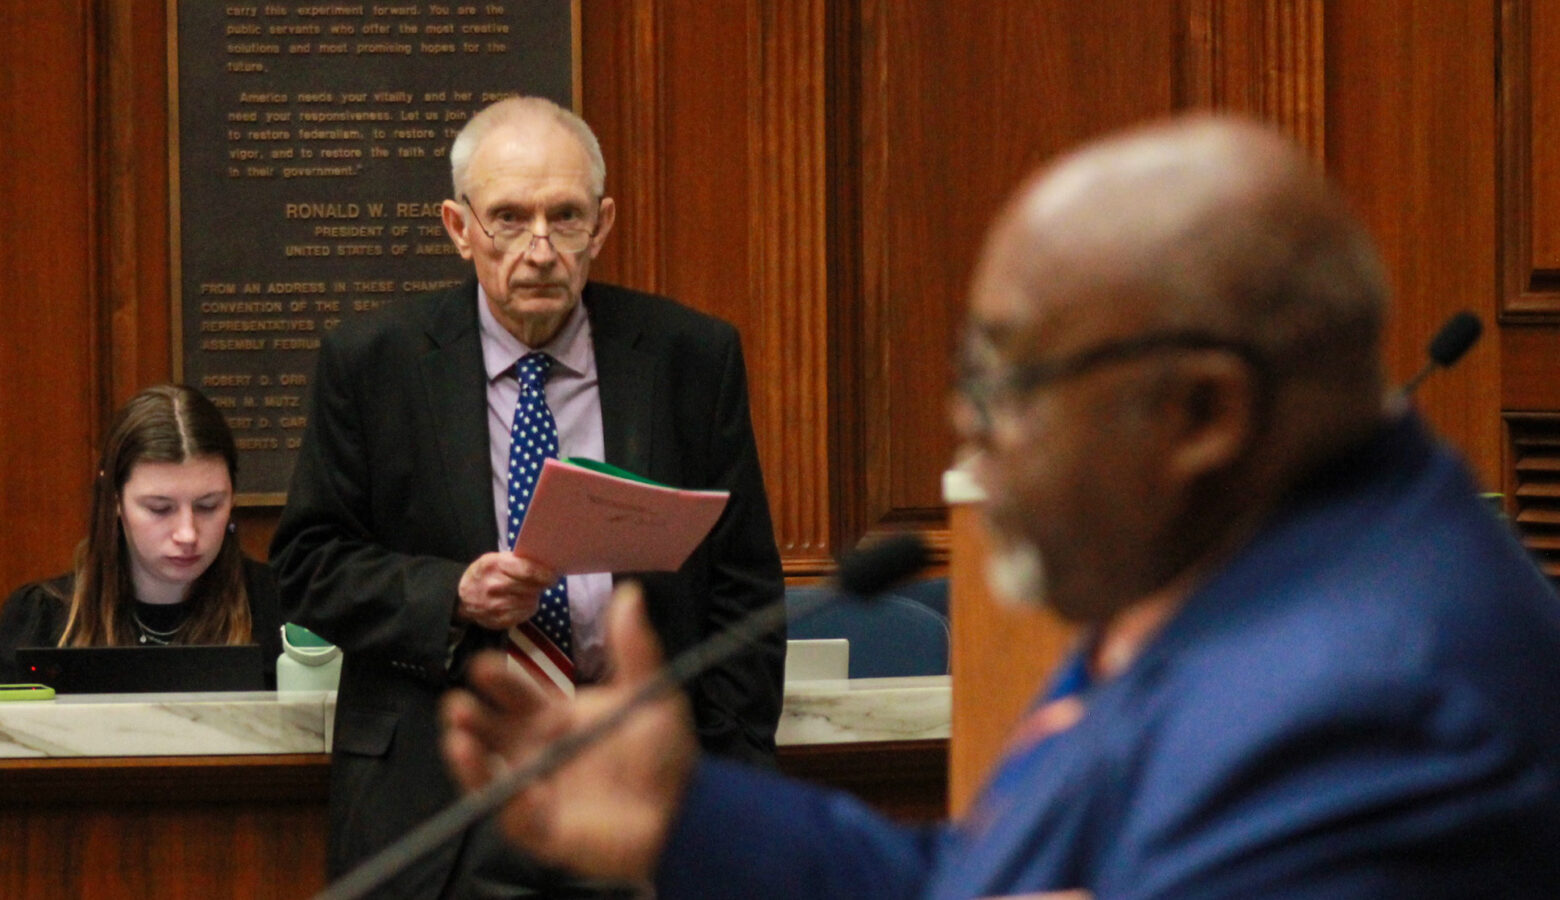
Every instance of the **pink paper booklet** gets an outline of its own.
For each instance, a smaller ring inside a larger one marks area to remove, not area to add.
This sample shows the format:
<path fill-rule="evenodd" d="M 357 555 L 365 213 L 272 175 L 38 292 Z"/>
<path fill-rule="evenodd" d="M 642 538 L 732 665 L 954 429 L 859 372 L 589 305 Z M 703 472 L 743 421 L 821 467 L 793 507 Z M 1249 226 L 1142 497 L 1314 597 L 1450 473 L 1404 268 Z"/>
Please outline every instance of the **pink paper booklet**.
<path fill-rule="evenodd" d="M 660 485 L 597 461 L 548 459 L 544 464 L 516 542 L 515 553 L 548 565 L 562 574 L 646 571 L 673 571 L 678 569 L 714 525 L 728 501 L 729 492 L 716 490 L 684 490 Z"/>

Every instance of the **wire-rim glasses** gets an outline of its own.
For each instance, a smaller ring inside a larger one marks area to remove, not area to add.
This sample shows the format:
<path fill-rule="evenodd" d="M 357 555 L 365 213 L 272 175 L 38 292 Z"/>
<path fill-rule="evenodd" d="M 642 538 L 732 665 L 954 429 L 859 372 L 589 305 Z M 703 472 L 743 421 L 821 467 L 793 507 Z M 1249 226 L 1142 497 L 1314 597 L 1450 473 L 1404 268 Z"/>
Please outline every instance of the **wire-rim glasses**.
<path fill-rule="evenodd" d="M 994 410 L 1011 404 L 1039 389 L 1081 376 L 1100 368 L 1167 352 L 1210 350 L 1231 353 L 1249 364 L 1263 378 L 1269 369 L 1262 354 L 1252 344 L 1200 331 L 1166 331 L 1105 342 L 1060 359 L 1022 364 L 994 373 L 974 360 L 974 353 L 967 348 L 961 361 L 958 393 L 974 413 L 981 430 L 990 430 Z"/>
<path fill-rule="evenodd" d="M 515 221 L 498 221 L 492 231 L 485 225 L 466 194 L 462 194 L 460 198 L 470 211 L 477 226 L 490 240 L 498 253 L 507 254 L 522 238 L 526 238 L 523 251 L 528 253 L 538 239 L 546 239 L 557 253 L 577 253 L 586 249 L 596 234 L 596 228 L 566 225 L 549 225 L 547 233 L 532 232 L 530 225 Z"/>

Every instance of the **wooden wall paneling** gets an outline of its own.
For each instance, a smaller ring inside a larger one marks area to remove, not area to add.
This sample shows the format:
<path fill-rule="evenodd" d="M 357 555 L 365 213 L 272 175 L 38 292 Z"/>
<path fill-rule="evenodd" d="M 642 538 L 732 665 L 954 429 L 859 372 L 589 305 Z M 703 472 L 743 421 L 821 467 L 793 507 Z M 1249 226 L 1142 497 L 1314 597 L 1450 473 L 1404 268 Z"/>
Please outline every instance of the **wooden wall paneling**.
<path fill-rule="evenodd" d="M 743 325 L 755 377 L 755 421 L 778 538 L 789 575 L 813 575 L 830 570 L 833 554 L 831 458 L 829 317 L 826 123 L 826 0 L 758 0 L 748 5 L 748 96 L 752 112 L 747 116 L 747 250 L 751 311 Z"/>
<path fill-rule="evenodd" d="M 1502 350 L 1501 371 L 1502 410 L 1527 412 L 1560 411 L 1560 329 L 1543 327 L 1503 326 L 1499 335 Z"/>
<path fill-rule="evenodd" d="M 1551 3 L 1510 0 L 1499 5 L 1500 54 L 1498 123 L 1499 171 L 1499 243 L 1501 286 L 1501 396 L 1506 443 L 1501 488 L 1505 495 L 1504 506 L 1526 544 L 1549 576 L 1560 583 L 1560 155 L 1560 27 L 1560 11 Z"/>
<path fill-rule="evenodd" d="M 877 5 L 852 2 L 828 3 L 828 19 L 825 24 L 826 210 L 826 280 L 828 287 L 827 343 L 829 360 L 828 411 L 830 422 L 830 478 L 828 483 L 833 541 L 839 546 L 851 546 L 867 529 L 862 461 L 866 460 L 866 425 L 861 414 L 866 399 L 862 383 L 862 277 L 865 270 L 874 268 L 874 249 L 864 241 L 861 199 L 866 188 L 865 147 L 882 145 L 881 137 L 867 140 L 868 127 L 878 124 L 864 116 L 865 59 L 873 54 L 867 42 L 878 29 L 863 24 L 864 15 L 875 12 Z"/>
<path fill-rule="evenodd" d="M 619 224 L 599 269 L 603 276 L 670 295 L 733 322 L 743 335 L 757 438 L 783 558 L 789 575 L 817 575 L 832 566 L 828 340 L 829 324 L 825 208 L 825 5 L 822 0 L 709 5 L 685 0 L 616 0 L 583 5 L 583 112 L 602 140 L 614 196 L 620 201 Z"/>
<path fill-rule="evenodd" d="M 986 228 L 1002 201 L 1040 161 L 1088 137 L 1172 110 L 1178 78 L 1176 8 L 1118 1 L 1081 4 L 1059 0 L 991 5 L 974 17 L 961 7 L 896 0 L 862 0 L 861 309 L 860 352 L 861 406 L 848 412 L 865 422 L 864 515 L 867 528 L 912 525 L 945 533 L 938 484 L 954 448 L 944 412 L 951 374 L 950 358 L 960 325 L 968 276 Z"/>
<path fill-rule="evenodd" d="M 662 285 L 669 295 L 736 324 L 750 353 L 761 340 L 757 332 L 757 300 L 751 288 L 749 119 L 757 113 L 749 84 L 753 35 L 748 34 L 750 3 L 698 3 L 691 0 L 665 0 L 657 38 L 662 61 L 657 73 L 661 104 L 659 122 L 662 188 L 660 226 Z"/>
<path fill-rule="evenodd" d="M 0 17 L 0 191 L 9 213 L 0 225 L 0 297 L 7 323 L 0 333 L 0 495 L 5 540 L 0 542 L 0 598 L 18 583 L 63 572 L 85 527 L 99 405 L 95 234 L 98 178 L 92 150 L 97 130 L 91 113 L 95 70 L 95 3 L 69 2 L 57 4 L 5 4 Z"/>
<path fill-rule="evenodd" d="M 1324 0 L 1184 0 L 1180 24 L 1180 107 L 1206 107 L 1246 114 L 1273 124 L 1322 159 L 1325 147 Z"/>
<path fill-rule="evenodd" d="M 1279 126 L 1320 160 L 1325 154 L 1325 53 L 1323 0 L 1268 0 L 1264 5 L 1263 52 L 1257 69 L 1262 73 L 1261 117 Z"/>
<path fill-rule="evenodd" d="M 134 286 L 138 330 L 134 386 L 114 384 L 114 396 L 121 400 L 143 386 L 172 378 L 173 364 L 172 317 L 171 192 L 169 121 L 171 112 L 168 89 L 171 32 L 167 24 L 167 10 L 173 1 L 116 0 L 126 12 L 119 15 L 117 32 L 133 47 L 133 66 L 126 76 L 130 90 L 116 89 L 110 109 L 127 108 L 135 122 L 129 142 L 128 163 L 115 174 L 119 184 L 133 185 L 137 223 L 135 244 L 126 251 L 135 255 Z"/>
<path fill-rule="evenodd" d="M 103 328 L 99 335 L 103 385 L 101 419 L 106 424 L 114 408 L 134 392 L 140 377 L 136 371 L 140 333 L 137 265 L 140 260 L 137 238 L 142 226 L 136 205 L 137 170 L 133 147 L 139 117 L 130 111 L 135 81 L 132 14 L 129 4 L 110 0 L 98 4 L 100 23 L 96 52 L 100 76 L 93 113 L 100 138 L 94 150 L 102 194 L 96 239 Z"/>
<path fill-rule="evenodd" d="M 581 4 L 581 112 L 598 136 L 608 169 L 607 191 L 619 205 L 613 235 L 593 269 L 593 276 L 650 291 L 664 290 L 660 226 L 664 200 L 660 145 L 661 3 L 657 0 L 592 0 Z"/>
<path fill-rule="evenodd" d="M 1560 87 L 1560 9 L 1553 3 L 1518 0 L 1501 4 L 1500 62 L 1502 102 L 1500 116 L 1503 163 L 1508 151 L 1506 145 L 1520 139 L 1529 147 L 1530 175 L 1526 185 L 1530 200 L 1526 232 L 1530 235 L 1528 260 L 1532 287 L 1544 287 L 1545 306 L 1551 314 L 1560 313 L 1555 290 L 1560 287 L 1560 155 L 1550 150 L 1560 136 L 1560 98 L 1554 88 Z M 1513 94 L 1521 94 L 1525 103 L 1508 107 L 1503 101 Z M 1502 167 L 1503 182 L 1509 171 Z"/>
<path fill-rule="evenodd" d="M 109 0 L 98 5 L 102 19 L 99 43 L 102 75 L 95 113 L 101 136 L 99 147 L 103 214 L 98 239 L 101 274 L 104 404 L 102 413 L 104 425 L 113 411 L 140 388 L 169 380 L 172 370 L 169 228 L 170 193 L 168 68 L 170 23 L 163 3 Z"/>
<path fill-rule="evenodd" d="M 1498 117 L 1500 226 L 1501 314 L 1504 322 L 1560 324 L 1560 153 L 1555 150 L 1560 134 L 1560 51 L 1560 10 L 1551 3 L 1534 3 L 1529 0 L 1507 0 L 1499 8 L 1500 72 Z"/>
<path fill-rule="evenodd" d="M 1503 336 L 1493 332 L 1497 312 L 1495 103 L 1496 15 L 1493 0 L 1460 0 L 1431 4 L 1402 0 L 1339 0 L 1329 5 L 1326 26 L 1326 162 L 1375 235 L 1395 287 L 1394 307 L 1386 338 L 1385 355 L 1391 376 L 1401 382 L 1422 366 L 1429 339 L 1446 318 L 1462 308 L 1478 313 L 1492 332 L 1454 370 L 1437 375 L 1422 386 L 1415 400 L 1432 424 L 1465 452 L 1485 485 L 1500 484 L 1500 359 Z"/>
<path fill-rule="evenodd" d="M 1182 108 L 1222 108 L 1240 112 L 1252 112 L 1256 107 L 1256 100 L 1251 91 L 1249 53 L 1251 42 L 1239 38 L 1250 31 L 1251 2 L 1239 0 L 1181 0 L 1177 23 L 1176 104 Z"/>

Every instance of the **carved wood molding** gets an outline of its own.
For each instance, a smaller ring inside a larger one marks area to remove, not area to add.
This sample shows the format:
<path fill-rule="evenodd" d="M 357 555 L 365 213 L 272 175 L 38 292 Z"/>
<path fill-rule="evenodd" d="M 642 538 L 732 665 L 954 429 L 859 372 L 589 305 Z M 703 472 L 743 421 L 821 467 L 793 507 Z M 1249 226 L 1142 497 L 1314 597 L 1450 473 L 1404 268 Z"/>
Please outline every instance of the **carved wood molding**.
<path fill-rule="evenodd" d="M 145 385 L 170 378 L 172 367 L 168 273 L 173 262 L 170 252 L 168 176 L 177 173 L 169 149 L 171 98 L 167 90 L 178 4 L 140 4 L 127 0 L 104 0 L 91 6 L 95 32 L 91 104 L 96 183 L 93 209 L 96 271 L 92 280 L 98 347 L 92 362 L 99 395 L 99 421 L 105 424 L 119 404 Z"/>
<path fill-rule="evenodd" d="M 861 466 L 858 476 L 862 489 L 856 501 L 856 528 L 869 529 L 889 504 L 887 488 L 891 475 L 886 421 L 867 422 L 866 409 L 889 410 L 889 398 L 883 372 L 886 367 L 886 333 L 882 316 L 888 301 L 887 251 L 882 241 L 888 230 L 888 192 L 889 114 L 885 89 L 889 76 L 887 0 L 862 0 L 859 68 L 853 75 L 861 84 L 854 113 L 861 143 L 854 150 L 860 166 L 856 196 L 860 232 L 853 247 L 859 261 L 854 329 L 851 378 L 855 392 L 855 406 L 844 413 L 858 417 L 857 451 Z"/>
<path fill-rule="evenodd" d="M 851 333 L 846 335 L 849 369 L 841 369 L 841 381 L 849 381 L 851 405 L 840 414 L 858 419 L 854 436 L 859 490 L 852 496 L 851 527 L 846 539 L 852 542 L 878 531 L 920 529 L 934 546 L 934 559 L 944 559 L 947 540 L 945 509 L 898 509 L 893 494 L 894 454 L 907 451 L 894 442 L 892 378 L 895 374 L 892 343 L 896 326 L 889 268 L 892 200 L 890 153 L 903 135 L 892 135 L 889 82 L 897 73 L 891 72 L 891 29 L 905 26 L 908 18 L 898 14 L 894 0 L 861 0 L 857 52 L 851 76 L 857 83 L 853 113 L 858 141 L 849 160 L 857 177 L 853 199 L 860 207 L 852 243 L 842 249 L 858 261 L 854 281 L 856 304 L 851 321 Z"/>
<path fill-rule="evenodd" d="M 84 55 L 89 89 L 87 126 L 91 166 L 88 176 L 89 205 L 86 214 L 94 245 L 88 257 L 90 270 L 80 275 L 88 289 L 95 345 L 87 351 L 96 419 L 89 426 L 94 443 L 112 412 L 116 383 L 125 368 L 133 368 L 135 344 L 134 313 L 136 308 L 133 278 L 126 278 L 126 266 L 133 267 L 135 224 L 133 202 L 133 171 L 125 172 L 132 125 L 129 116 L 113 117 L 114 101 L 123 99 L 127 86 L 125 9 L 110 1 L 87 7 L 88 46 Z M 130 328 L 125 328 L 125 318 L 116 314 L 116 308 L 130 312 Z M 119 215 L 126 219 L 123 230 L 111 225 Z"/>
<path fill-rule="evenodd" d="M 1183 0 L 1183 31 L 1177 103 L 1183 107 L 1206 107 L 1244 113 L 1271 123 L 1300 143 L 1319 161 L 1325 158 L 1325 65 L 1323 0 Z"/>
<path fill-rule="evenodd" d="M 590 37 L 607 40 L 611 47 L 583 49 L 595 59 L 610 60 L 612 65 L 587 66 L 582 76 L 583 92 L 580 103 L 602 139 L 603 151 L 608 160 L 608 192 L 618 203 L 616 231 L 634 238 L 612 242 L 608 267 L 612 280 L 645 290 L 665 291 L 661 216 L 666 194 L 661 161 L 664 157 L 662 119 L 665 111 L 660 88 L 665 76 L 660 42 L 662 6 L 659 0 L 628 0 L 592 10 L 587 4 L 581 14 L 591 17 Z"/>
<path fill-rule="evenodd" d="M 1535 98 L 1532 19 L 1533 11 L 1531 0 L 1507 0 L 1499 4 L 1499 48 L 1497 124 L 1498 188 L 1498 264 L 1501 281 L 1500 320 L 1553 324 L 1560 321 L 1560 269 L 1534 265 L 1533 234 L 1535 207 L 1533 168 Z"/>
<path fill-rule="evenodd" d="M 826 126 L 828 163 L 826 216 L 829 295 L 833 298 L 829 319 L 830 444 L 835 465 L 828 485 L 832 517 L 832 542 L 842 548 L 864 531 L 862 500 L 864 447 L 863 391 L 860 373 L 863 290 L 863 198 L 864 194 L 862 72 L 863 44 L 862 9 L 868 3 L 831 3 L 826 28 Z"/>
<path fill-rule="evenodd" d="M 889 234 L 892 200 L 890 153 L 903 135 L 892 134 L 890 92 L 892 29 L 904 22 L 893 0 L 858 0 L 848 14 L 838 15 L 834 36 L 837 45 L 833 124 L 839 175 L 835 177 L 834 199 L 839 208 L 835 219 L 839 301 L 834 390 L 836 413 L 842 420 L 838 435 L 838 454 L 848 465 L 848 482 L 837 489 L 840 550 L 845 552 L 882 533 L 915 530 L 927 540 L 933 565 L 946 564 L 948 543 L 945 508 L 905 509 L 896 506 L 893 490 L 895 454 L 911 450 L 895 440 L 895 403 L 892 391 L 894 336 L 904 323 L 894 321 L 895 306 L 891 291 Z"/>
<path fill-rule="evenodd" d="M 779 374 L 785 383 L 760 385 L 752 393 L 758 418 L 770 425 L 758 438 L 781 553 L 793 575 L 826 568 L 831 557 L 830 372 L 826 146 L 826 0 L 756 0 L 748 5 L 748 182 L 750 291 L 760 323 L 753 370 Z"/>
<path fill-rule="evenodd" d="M 1265 0 L 1263 21 L 1263 64 L 1261 68 L 1262 104 L 1261 109 L 1264 118 L 1277 124 L 1319 160 L 1325 158 L 1325 65 L 1323 0 Z"/>
<path fill-rule="evenodd" d="M 100 422 L 107 422 L 118 397 L 128 397 L 137 384 L 139 298 L 137 290 L 137 228 L 140 221 L 134 151 L 136 117 L 118 113 L 128 108 L 134 75 L 130 4 L 105 1 L 94 6 L 97 52 L 94 61 L 94 119 L 90 127 L 97 133 L 93 142 L 98 191 L 92 213 L 98 245 L 92 282 L 93 306 L 101 317 L 95 329 L 100 345 L 93 361 L 99 393 Z"/>

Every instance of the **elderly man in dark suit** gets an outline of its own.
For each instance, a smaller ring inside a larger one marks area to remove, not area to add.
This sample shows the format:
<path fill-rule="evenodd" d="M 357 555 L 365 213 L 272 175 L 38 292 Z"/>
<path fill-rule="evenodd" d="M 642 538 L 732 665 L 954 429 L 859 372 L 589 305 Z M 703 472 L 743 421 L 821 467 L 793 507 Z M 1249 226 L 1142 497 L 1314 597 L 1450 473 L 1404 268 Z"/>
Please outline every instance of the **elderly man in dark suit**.
<path fill-rule="evenodd" d="M 678 572 L 642 575 L 658 637 L 671 649 L 684 648 L 781 595 L 783 584 L 750 421 L 743 356 L 733 327 L 668 300 L 586 280 L 614 222 L 614 202 L 604 195 L 604 165 L 595 137 L 577 116 L 540 98 L 510 98 L 489 107 L 470 120 L 451 150 L 454 197 L 443 204 L 444 225 L 476 277 L 459 288 L 403 302 L 343 326 L 322 342 L 307 433 L 272 549 L 288 615 L 346 650 L 335 727 L 330 802 L 331 874 L 340 874 L 409 830 L 455 796 L 437 751 L 436 703 L 475 649 L 503 646 L 562 602 L 567 626 L 546 649 L 584 683 L 605 675 L 603 614 L 613 575 L 560 577 L 542 564 L 511 553 L 520 485 L 511 483 L 511 432 L 544 401 L 559 455 L 597 458 L 678 487 L 729 489 L 732 498 L 712 533 Z M 729 758 L 771 761 L 780 706 L 783 636 L 773 636 L 688 687 L 703 747 Z M 490 849 L 490 838 L 476 831 L 426 858 L 391 890 L 395 897 L 559 895 L 585 889 Z"/>

